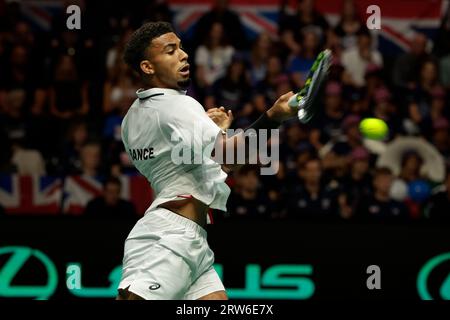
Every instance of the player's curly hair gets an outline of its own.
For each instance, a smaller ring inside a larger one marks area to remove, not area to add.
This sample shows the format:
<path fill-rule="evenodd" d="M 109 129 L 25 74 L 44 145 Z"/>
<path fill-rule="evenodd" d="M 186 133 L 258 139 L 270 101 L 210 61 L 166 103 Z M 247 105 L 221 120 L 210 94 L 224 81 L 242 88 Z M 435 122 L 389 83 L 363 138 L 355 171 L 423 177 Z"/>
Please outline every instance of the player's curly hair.
<path fill-rule="evenodd" d="M 150 44 L 153 39 L 158 37 L 166 33 L 175 32 L 173 28 L 170 23 L 166 22 L 149 22 L 144 24 L 138 29 L 133 33 L 130 39 L 126 45 L 123 56 L 124 61 L 134 70 L 140 74 L 141 74 L 140 66 L 140 62 L 146 59 L 146 51 Z"/>

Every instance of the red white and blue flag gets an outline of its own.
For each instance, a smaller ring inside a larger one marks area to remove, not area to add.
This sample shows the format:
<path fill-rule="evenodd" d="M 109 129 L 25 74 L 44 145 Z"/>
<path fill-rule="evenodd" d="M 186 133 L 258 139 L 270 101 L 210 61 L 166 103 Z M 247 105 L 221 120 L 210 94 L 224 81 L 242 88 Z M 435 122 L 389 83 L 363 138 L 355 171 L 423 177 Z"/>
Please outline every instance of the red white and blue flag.
<path fill-rule="evenodd" d="M 103 186 L 100 180 L 84 176 L 69 176 L 65 178 L 48 176 L 30 176 L 8 175 L 0 175 L 0 204 L 8 214 L 60 214 L 60 213 L 77 215 L 82 214 L 87 203 L 94 198 L 102 195 Z M 151 188 L 145 177 L 138 175 L 123 175 L 120 177 L 121 183 L 121 198 L 132 202 L 139 214 L 143 214 L 152 202 L 153 198 L 153 193 Z"/>
<path fill-rule="evenodd" d="M 4 208 L 6 213 L 15 214 L 55 214 L 60 213 L 62 192 L 62 181 L 60 178 L 44 176 L 45 177 L 34 176 L 2 175 L 0 178 L 0 204 Z"/>
<path fill-rule="evenodd" d="M 389 51 L 393 49 L 407 50 L 416 31 L 424 32 L 431 37 L 438 28 L 448 5 L 447 0 L 354 0 L 355 4 L 360 17 L 364 23 L 371 14 L 366 12 L 369 5 L 376 5 L 380 7 L 381 15 L 381 30 L 373 33 L 379 36 L 379 42 L 381 50 L 385 49 Z M 230 0 L 230 8 L 238 13 L 248 34 L 256 35 L 264 31 L 275 36 L 277 32 L 279 14 L 282 1 L 276 0 Z M 188 34 L 200 17 L 212 7 L 214 1 L 208 0 L 167 0 L 174 13 L 174 23 L 177 29 L 183 34 Z M 343 0 L 316 0 L 315 5 L 317 10 L 323 14 L 331 26 L 335 26 L 338 22 L 342 6 Z M 286 12 L 293 13 L 296 1 L 290 0 Z"/>

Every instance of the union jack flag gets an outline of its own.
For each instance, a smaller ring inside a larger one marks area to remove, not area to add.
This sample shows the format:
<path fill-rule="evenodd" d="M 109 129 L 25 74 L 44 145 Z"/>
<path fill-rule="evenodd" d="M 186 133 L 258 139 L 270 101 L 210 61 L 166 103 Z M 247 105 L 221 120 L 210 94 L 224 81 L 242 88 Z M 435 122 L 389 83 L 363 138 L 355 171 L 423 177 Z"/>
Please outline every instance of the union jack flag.
<path fill-rule="evenodd" d="M 371 14 L 366 12 L 369 5 L 379 5 L 381 12 L 381 30 L 373 33 L 378 39 L 379 46 L 382 51 L 395 51 L 408 49 L 415 32 L 425 32 L 431 39 L 439 26 L 449 3 L 444 0 L 355 0 L 354 2 L 360 17 L 364 23 Z M 255 35 L 265 31 L 276 37 L 280 8 L 282 1 L 276 0 L 230 0 L 230 8 L 238 13 L 248 34 Z M 174 24 L 181 34 L 189 34 L 195 24 L 202 15 L 212 7 L 214 1 L 208 0 L 167 0 L 174 13 Z M 343 0 L 315 0 L 315 8 L 323 14 L 332 27 L 338 23 L 343 4 Z M 294 13 L 296 1 L 289 0 L 286 9 L 286 13 Z"/>
<path fill-rule="evenodd" d="M 27 0 L 20 2 L 21 7 L 21 11 L 26 20 L 35 28 L 44 31 L 50 31 L 52 26 L 52 17 L 59 12 L 64 9 L 64 2 L 59 0 Z"/>
<path fill-rule="evenodd" d="M 0 178 L 0 203 L 4 208 L 6 213 L 17 214 L 39 214 L 43 213 L 48 214 L 56 214 L 60 212 L 61 199 L 62 195 L 62 181 L 60 178 L 47 176 L 42 177 L 36 176 L 2 175 Z"/>
<path fill-rule="evenodd" d="M 101 180 L 86 176 L 73 175 L 65 178 L 64 185 L 63 212 L 66 214 L 82 214 L 88 202 L 94 198 L 102 195 L 103 187 Z M 153 193 L 145 177 L 137 175 L 123 175 L 119 178 L 121 182 L 121 198 L 132 202 L 139 214 L 143 214 L 152 202 Z"/>

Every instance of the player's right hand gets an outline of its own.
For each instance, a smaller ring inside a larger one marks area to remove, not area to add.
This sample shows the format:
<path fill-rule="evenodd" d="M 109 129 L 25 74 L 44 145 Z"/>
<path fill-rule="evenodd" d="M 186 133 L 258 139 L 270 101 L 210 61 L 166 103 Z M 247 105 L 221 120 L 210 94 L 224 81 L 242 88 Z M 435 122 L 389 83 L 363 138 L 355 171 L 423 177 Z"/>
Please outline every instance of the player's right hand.
<path fill-rule="evenodd" d="M 298 111 L 298 108 L 294 108 L 288 105 L 288 103 L 289 99 L 295 94 L 291 91 L 279 97 L 278 99 L 273 105 L 267 112 L 268 117 L 272 119 L 281 123 L 282 122 L 296 116 Z"/>

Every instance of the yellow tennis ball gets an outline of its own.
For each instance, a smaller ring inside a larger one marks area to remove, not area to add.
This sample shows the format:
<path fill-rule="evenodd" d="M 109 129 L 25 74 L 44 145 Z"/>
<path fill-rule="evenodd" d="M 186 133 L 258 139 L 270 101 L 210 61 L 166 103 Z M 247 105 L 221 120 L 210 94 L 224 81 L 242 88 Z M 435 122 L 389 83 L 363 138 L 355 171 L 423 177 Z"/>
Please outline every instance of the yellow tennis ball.
<path fill-rule="evenodd" d="M 389 130 L 387 125 L 383 120 L 375 118 L 366 118 L 361 121 L 359 126 L 361 134 L 366 138 L 376 140 L 383 140 L 388 134 Z"/>

